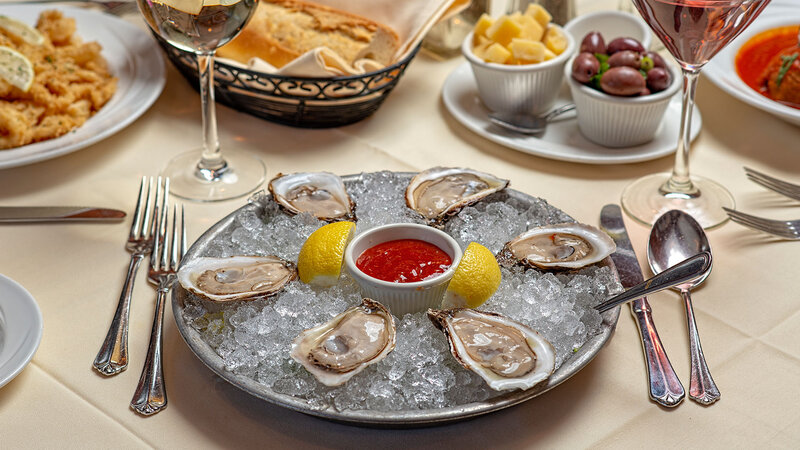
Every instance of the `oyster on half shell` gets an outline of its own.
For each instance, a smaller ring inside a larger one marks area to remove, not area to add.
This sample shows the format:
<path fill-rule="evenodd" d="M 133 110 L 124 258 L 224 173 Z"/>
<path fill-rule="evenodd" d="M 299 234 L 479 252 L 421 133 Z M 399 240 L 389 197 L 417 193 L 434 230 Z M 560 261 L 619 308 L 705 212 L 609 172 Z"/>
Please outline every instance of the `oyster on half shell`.
<path fill-rule="evenodd" d="M 617 250 L 614 241 L 604 232 L 594 227 L 579 223 L 560 223 L 530 229 L 517 237 L 506 243 L 498 258 L 501 264 L 508 265 L 516 262 L 545 269 L 555 268 L 574 269 L 599 262 Z"/>
<path fill-rule="evenodd" d="M 216 302 L 224 302 L 238 300 L 247 300 L 274 295 L 281 291 L 287 283 L 295 279 L 297 274 L 294 264 L 275 256 L 233 256 L 225 258 L 203 257 L 197 258 L 182 266 L 177 273 L 177 278 L 184 289 L 202 298 Z"/>
<path fill-rule="evenodd" d="M 344 383 L 368 366 L 381 360 L 394 349 L 396 331 L 394 319 L 390 312 L 381 304 L 368 298 L 364 298 L 361 304 L 346 310 L 329 321 L 318 326 L 304 331 L 293 342 L 290 356 L 304 367 L 322 383 L 328 386 L 337 386 Z"/>
<path fill-rule="evenodd" d="M 463 168 L 453 168 L 435 167 L 419 173 L 410 181 L 405 194 L 407 205 L 431 222 L 438 223 L 455 214 L 463 208 L 507 187 L 510 181 L 501 179 L 490 174 Z"/>
<path fill-rule="evenodd" d="M 303 172 L 305 173 L 279 174 L 269 182 L 268 188 L 276 202 L 292 214 L 298 214 L 302 212 L 309 212 L 320 220 L 333 221 L 353 218 L 354 203 L 348 194 L 342 179 L 333 173 L 325 172 Z"/>
<path fill-rule="evenodd" d="M 448 340 L 451 353 L 461 365 L 482 377 L 491 388 L 498 391 L 516 389 L 528 389 L 549 378 L 555 367 L 555 351 L 551 344 L 530 327 L 499 314 L 471 309 L 458 308 L 446 310 L 428 310 L 428 316 L 435 326 L 444 333 Z"/>

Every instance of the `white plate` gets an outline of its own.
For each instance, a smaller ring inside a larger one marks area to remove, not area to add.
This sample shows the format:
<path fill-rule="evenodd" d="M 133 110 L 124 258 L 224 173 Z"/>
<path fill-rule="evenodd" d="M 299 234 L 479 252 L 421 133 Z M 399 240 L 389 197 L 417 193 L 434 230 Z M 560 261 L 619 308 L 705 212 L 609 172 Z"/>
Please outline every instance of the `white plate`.
<path fill-rule="evenodd" d="M 30 361 L 37 349 L 41 339 L 43 324 L 40 310 L 31 294 L 15 281 L 0 274 L 0 388 L 17 376 Z"/>
<path fill-rule="evenodd" d="M 96 41 L 101 44 L 103 57 L 108 61 L 111 72 L 118 78 L 117 91 L 108 103 L 82 126 L 60 137 L 8 150 L 0 150 L 0 169 L 14 167 L 52 158 L 81 149 L 108 137 L 123 129 L 144 113 L 160 95 L 166 81 L 164 64 L 160 49 L 150 35 L 134 25 L 116 17 L 93 11 L 63 6 L 33 4 L 29 5 L 8 5 L 3 7 L 2 13 L 32 25 L 36 22 L 41 11 L 48 9 L 59 9 L 68 17 L 75 18 L 77 25 L 77 34 L 85 41 Z"/>
<path fill-rule="evenodd" d="M 796 125 L 800 125 L 800 110 L 781 104 L 762 95 L 751 88 L 740 79 L 735 69 L 735 58 L 742 45 L 755 35 L 763 31 L 781 26 L 796 25 L 800 23 L 800 3 L 774 2 L 767 6 L 760 16 L 739 36 L 715 56 L 702 71 L 705 76 L 720 88 L 741 101 L 767 112 Z"/>
<path fill-rule="evenodd" d="M 490 123 L 487 116 L 489 110 L 480 102 L 475 81 L 468 63 L 465 62 L 454 70 L 445 81 L 442 93 L 444 103 L 449 112 L 463 125 L 472 131 L 494 142 L 516 150 L 551 159 L 592 164 L 615 164 L 641 162 L 658 158 L 674 153 L 678 139 L 681 105 L 680 92 L 674 96 L 665 115 L 664 123 L 653 141 L 638 146 L 621 148 L 610 148 L 601 146 L 590 141 L 581 135 L 576 120 L 565 115 L 550 123 L 545 134 L 539 137 L 526 136 L 505 130 Z M 703 123 L 699 111 L 695 107 L 692 123 L 692 139 L 696 138 Z M 555 107 L 572 102 L 567 88 L 563 86 Z"/>

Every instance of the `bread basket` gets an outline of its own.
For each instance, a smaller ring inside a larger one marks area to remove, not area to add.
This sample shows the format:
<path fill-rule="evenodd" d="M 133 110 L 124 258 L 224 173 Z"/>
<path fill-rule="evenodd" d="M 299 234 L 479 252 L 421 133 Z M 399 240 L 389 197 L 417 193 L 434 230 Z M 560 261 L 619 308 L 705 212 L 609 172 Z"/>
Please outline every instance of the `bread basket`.
<path fill-rule="evenodd" d="M 360 75 L 329 78 L 298 77 L 263 73 L 233 66 L 219 61 L 215 61 L 215 101 L 236 109 L 267 120 L 295 127 L 310 128 L 324 128 L 340 126 L 360 121 L 375 112 L 395 86 L 419 48 L 417 47 L 403 59 L 381 70 Z M 191 84 L 195 89 L 199 89 L 198 69 L 195 55 L 172 46 L 159 36 L 154 34 L 170 61 Z"/>

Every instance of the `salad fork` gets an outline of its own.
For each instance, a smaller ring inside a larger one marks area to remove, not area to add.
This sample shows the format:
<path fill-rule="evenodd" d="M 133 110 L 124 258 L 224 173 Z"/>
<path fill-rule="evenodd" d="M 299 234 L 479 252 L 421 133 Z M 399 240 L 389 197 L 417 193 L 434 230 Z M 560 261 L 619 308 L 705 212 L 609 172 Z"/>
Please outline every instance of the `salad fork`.
<path fill-rule="evenodd" d="M 800 200 L 800 185 L 793 184 L 770 176 L 759 172 L 747 167 L 744 167 L 748 179 L 768 189 L 793 199 Z"/>
<path fill-rule="evenodd" d="M 165 204 L 163 212 L 159 217 L 157 227 L 158 235 L 154 242 L 153 249 L 150 258 L 150 267 L 148 275 L 148 282 L 157 286 L 157 293 L 154 317 L 151 335 L 146 358 L 139 382 L 130 405 L 134 410 L 143 415 L 151 415 L 156 413 L 167 406 L 167 399 L 163 376 L 162 363 L 162 335 L 164 308 L 167 295 L 176 281 L 176 271 L 180 261 L 186 250 L 185 212 L 181 205 L 181 217 L 179 230 L 177 216 L 177 206 L 173 206 L 172 219 L 172 231 L 171 242 L 166 242 L 167 228 L 167 208 Z"/>
<path fill-rule="evenodd" d="M 156 205 L 160 197 L 163 205 L 166 201 L 169 180 L 162 191 L 162 178 L 158 177 L 154 196 L 150 196 L 153 189 L 153 177 L 143 177 L 141 183 L 133 220 L 126 247 L 132 253 L 126 277 L 116 311 L 104 341 L 93 363 L 93 367 L 102 374 L 108 376 L 117 374 L 127 369 L 128 359 L 128 332 L 130 305 L 136 273 L 142 260 L 152 249 L 156 218 L 159 209 Z"/>
<path fill-rule="evenodd" d="M 776 220 L 763 218 L 747 214 L 727 208 L 723 208 L 731 219 L 731 220 L 747 227 L 768 233 L 785 239 L 796 240 L 800 240 L 800 220 Z"/>

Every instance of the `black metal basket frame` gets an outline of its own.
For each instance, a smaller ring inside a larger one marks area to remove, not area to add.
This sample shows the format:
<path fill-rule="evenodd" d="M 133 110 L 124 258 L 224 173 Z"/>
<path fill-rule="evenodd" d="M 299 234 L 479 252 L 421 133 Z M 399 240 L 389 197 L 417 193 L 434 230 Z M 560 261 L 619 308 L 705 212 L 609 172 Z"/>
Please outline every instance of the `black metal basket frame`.
<path fill-rule="evenodd" d="M 300 77 L 265 73 L 235 66 L 215 60 L 215 95 L 217 101 L 231 107 L 268 120 L 296 127 L 319 128 L 339 126 L 359 121 L 374 113 L 394 87 L 419 49 L 418 46 L 403 59 L 378 71 L 363 74 L 328 78 Z M 196 56 L 192 53 L 181 50 L 169 44 L 159 36 L 154 34 L 167 56 L 194 88 L 199 91 L 199 82 Z"/>

